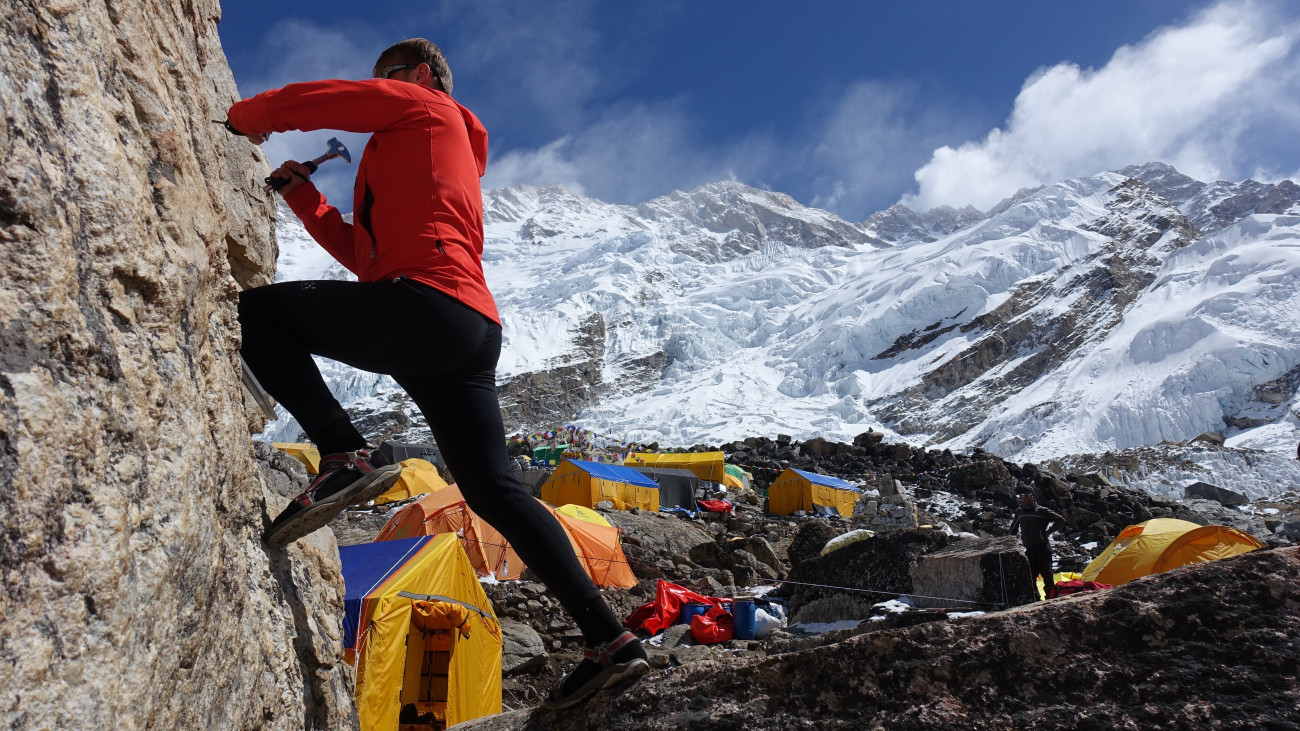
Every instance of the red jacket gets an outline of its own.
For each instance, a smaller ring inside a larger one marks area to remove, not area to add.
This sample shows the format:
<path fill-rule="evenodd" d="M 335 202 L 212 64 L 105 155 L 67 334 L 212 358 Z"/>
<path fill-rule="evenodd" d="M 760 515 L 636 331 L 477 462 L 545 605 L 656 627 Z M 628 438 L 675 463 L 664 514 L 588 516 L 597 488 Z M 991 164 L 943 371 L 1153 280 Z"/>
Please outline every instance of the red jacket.
<path fill-rule="evenodd" d="M 323 129 L 373 133 L 360 160 L 354 191 L 354 224 L 348 224 L 309 182 L 284 197 L 314 239 L 363 282 L 404 277 L 430 285 L 500 323 L 494 300 L 486 285 L 481 262 L 483 243 L 482 197 L 479 180 L 486 168 L 488 133 L 476 117 L 445 93 L 403 81 L 374 79 L 360 81 L 330 80 L 291 84 L 236 103 L 227 111 L 231 126 L 246 134 Z"/>

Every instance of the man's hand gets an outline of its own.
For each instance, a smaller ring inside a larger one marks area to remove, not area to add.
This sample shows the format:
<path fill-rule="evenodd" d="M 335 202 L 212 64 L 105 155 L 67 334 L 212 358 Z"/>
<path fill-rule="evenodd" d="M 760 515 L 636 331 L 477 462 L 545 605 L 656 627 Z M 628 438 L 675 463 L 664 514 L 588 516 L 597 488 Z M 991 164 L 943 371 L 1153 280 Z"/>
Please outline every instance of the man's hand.
<path fill-rule="evenodd" d="M 271 133 L 245 134 L 234 127 L 228 118 L 225 120 L 214 120 L 215 123 L 221 124 L 233 135 L 246 137 L 252 143 L 259 146 L 265 142 L 269 137 Z"/>
<path fill-rule="evenodd" d="M 282 196 L 286 195 L 310 179 L 311 172 L 304 164 L 288 159 L 272 172 L 271 177 L 276 178 L 287 178 L 289 182 L 278 189 L 278 193 Z"/>

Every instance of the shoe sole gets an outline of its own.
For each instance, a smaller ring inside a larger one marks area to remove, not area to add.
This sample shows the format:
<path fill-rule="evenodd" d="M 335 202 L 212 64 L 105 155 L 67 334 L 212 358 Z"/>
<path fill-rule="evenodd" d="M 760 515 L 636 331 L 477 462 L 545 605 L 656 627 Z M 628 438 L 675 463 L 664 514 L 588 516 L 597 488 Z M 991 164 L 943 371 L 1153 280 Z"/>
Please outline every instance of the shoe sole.
<path fill-rule="evenodd" d="M 553 702 L 546 700 L 543 705 L 548 709 L 557 710 L 567 708 L 587 700 L 592 695 L 601 690 L 613 688 L 630 682 L 644 675 L 650 668 L 648 661 L 638 658 L 626 663 L 611 666 L 596 676 L 571 697 L 563 701 Z M 606 676 L 602 679 L 603 672 L 610 672 Z"/>
<path fill-rule="evenodd" d="M 284 546 L 311 533 L 327 524 L 350 505 L 367 502 L 379 496 L 393 485 L 401 475 L 402 469 L 400 463 L 381 467 L 358 479 L 356 483 L 326 500 L 318 503 L 303 511 L 292 520 L 282 525 L 273 533 L 268 531 L 264 538 L 267 544 L 273 546 Z"/>

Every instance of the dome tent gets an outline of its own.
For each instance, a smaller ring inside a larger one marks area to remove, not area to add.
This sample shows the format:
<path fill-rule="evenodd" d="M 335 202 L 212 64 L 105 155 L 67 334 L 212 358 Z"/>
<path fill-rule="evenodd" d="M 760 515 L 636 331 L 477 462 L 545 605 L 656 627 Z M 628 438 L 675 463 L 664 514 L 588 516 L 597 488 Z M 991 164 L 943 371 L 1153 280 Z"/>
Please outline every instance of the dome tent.
<path fill-rule="evenodd" d="M 379 505 L 400 501 L 413 497 L 437 492 L 448 487 L 448 483 L 442 478 L 434 464 L 423 458 L 410 458 L 400 462 L 402 470 L 397 481 L 386 491 L 374 499 L 374 504 Z"/>
<path fill-rule="evenodd" d="M 1263 543 L 1240 530 L 1222 525 L 1200 526 L 1185 520 L 1157 518 L 1126 527 L 1097 558 L 1090 562 L 1083 572 L 1083 580 L 1119 585 L 1150 574 L 1163 572 L 1189 564 L 1216 560 L 1245 553 L 1263 547 Z"/>

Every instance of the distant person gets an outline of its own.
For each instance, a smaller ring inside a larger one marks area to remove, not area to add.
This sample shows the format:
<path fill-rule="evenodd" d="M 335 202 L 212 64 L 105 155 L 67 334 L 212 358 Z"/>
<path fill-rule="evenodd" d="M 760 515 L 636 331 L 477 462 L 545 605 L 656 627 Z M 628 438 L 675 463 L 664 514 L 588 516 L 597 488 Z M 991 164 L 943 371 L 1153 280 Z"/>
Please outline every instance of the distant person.
<path fill-rule="evenodd" d="M 511 467 L 495 386 L 503 329 L 481 265 L 484 237 L 480 181 L 488 158 L 487 132 L 474 114 L 451 98 L 452 76 L 441 49 L 425 39 L 409 39 L 384 50 L 366 81 L 328 80 L 291 84 L 234 104 L 228 111 L 227 128 L 260 145 L 272 131 L 332 129 L 372 134 L 358 166 L 351 224 L 312 185 L 308 167 L 290 159 L 272 173 L 289 182 L 278 190 L 315 240 L 360 280 L 284 282 L 242 291 L 239 302 L 243 357 L 264 388 L 292 414 L 323 455 L 318 477 L 277 515 L 265 535 L 269 545 L 285 545 L 328 523 L 348 505 L 371 500 L 395 481 L 401 470 L 368 444 L 326 386 L 311 356 L 318 355 L 393 377 L 419 407 L 469 507 L 500 532 L 574 619 L 587 645 L 580 665 L 559 681 L 545 703 L 553 708 L 573 705 L 599 689 L 635 678 L 649 668 L 639 640 L 622 627 L 581 565 L 562 527 L 518 480 Z"/>
<path fill-rule="evenodd" d="M 1055 589 L 1053 559 L 1048 536 L 1060 527 L 1066 524 L 1065 518 L 1058 513 L 1037 503 L 1035 495 L 1031 488 L 1025 487 L 1019 493 L 1021 504 L 1009 529 L 1013 534 L 1019 530 L 1021 543 L 1024 547 L 1031 571 L 1031 585 L 1035 583 L 1038 576 L 1042 576 L 1044 589 L 1048 598 L 1055 597 Z"/>

